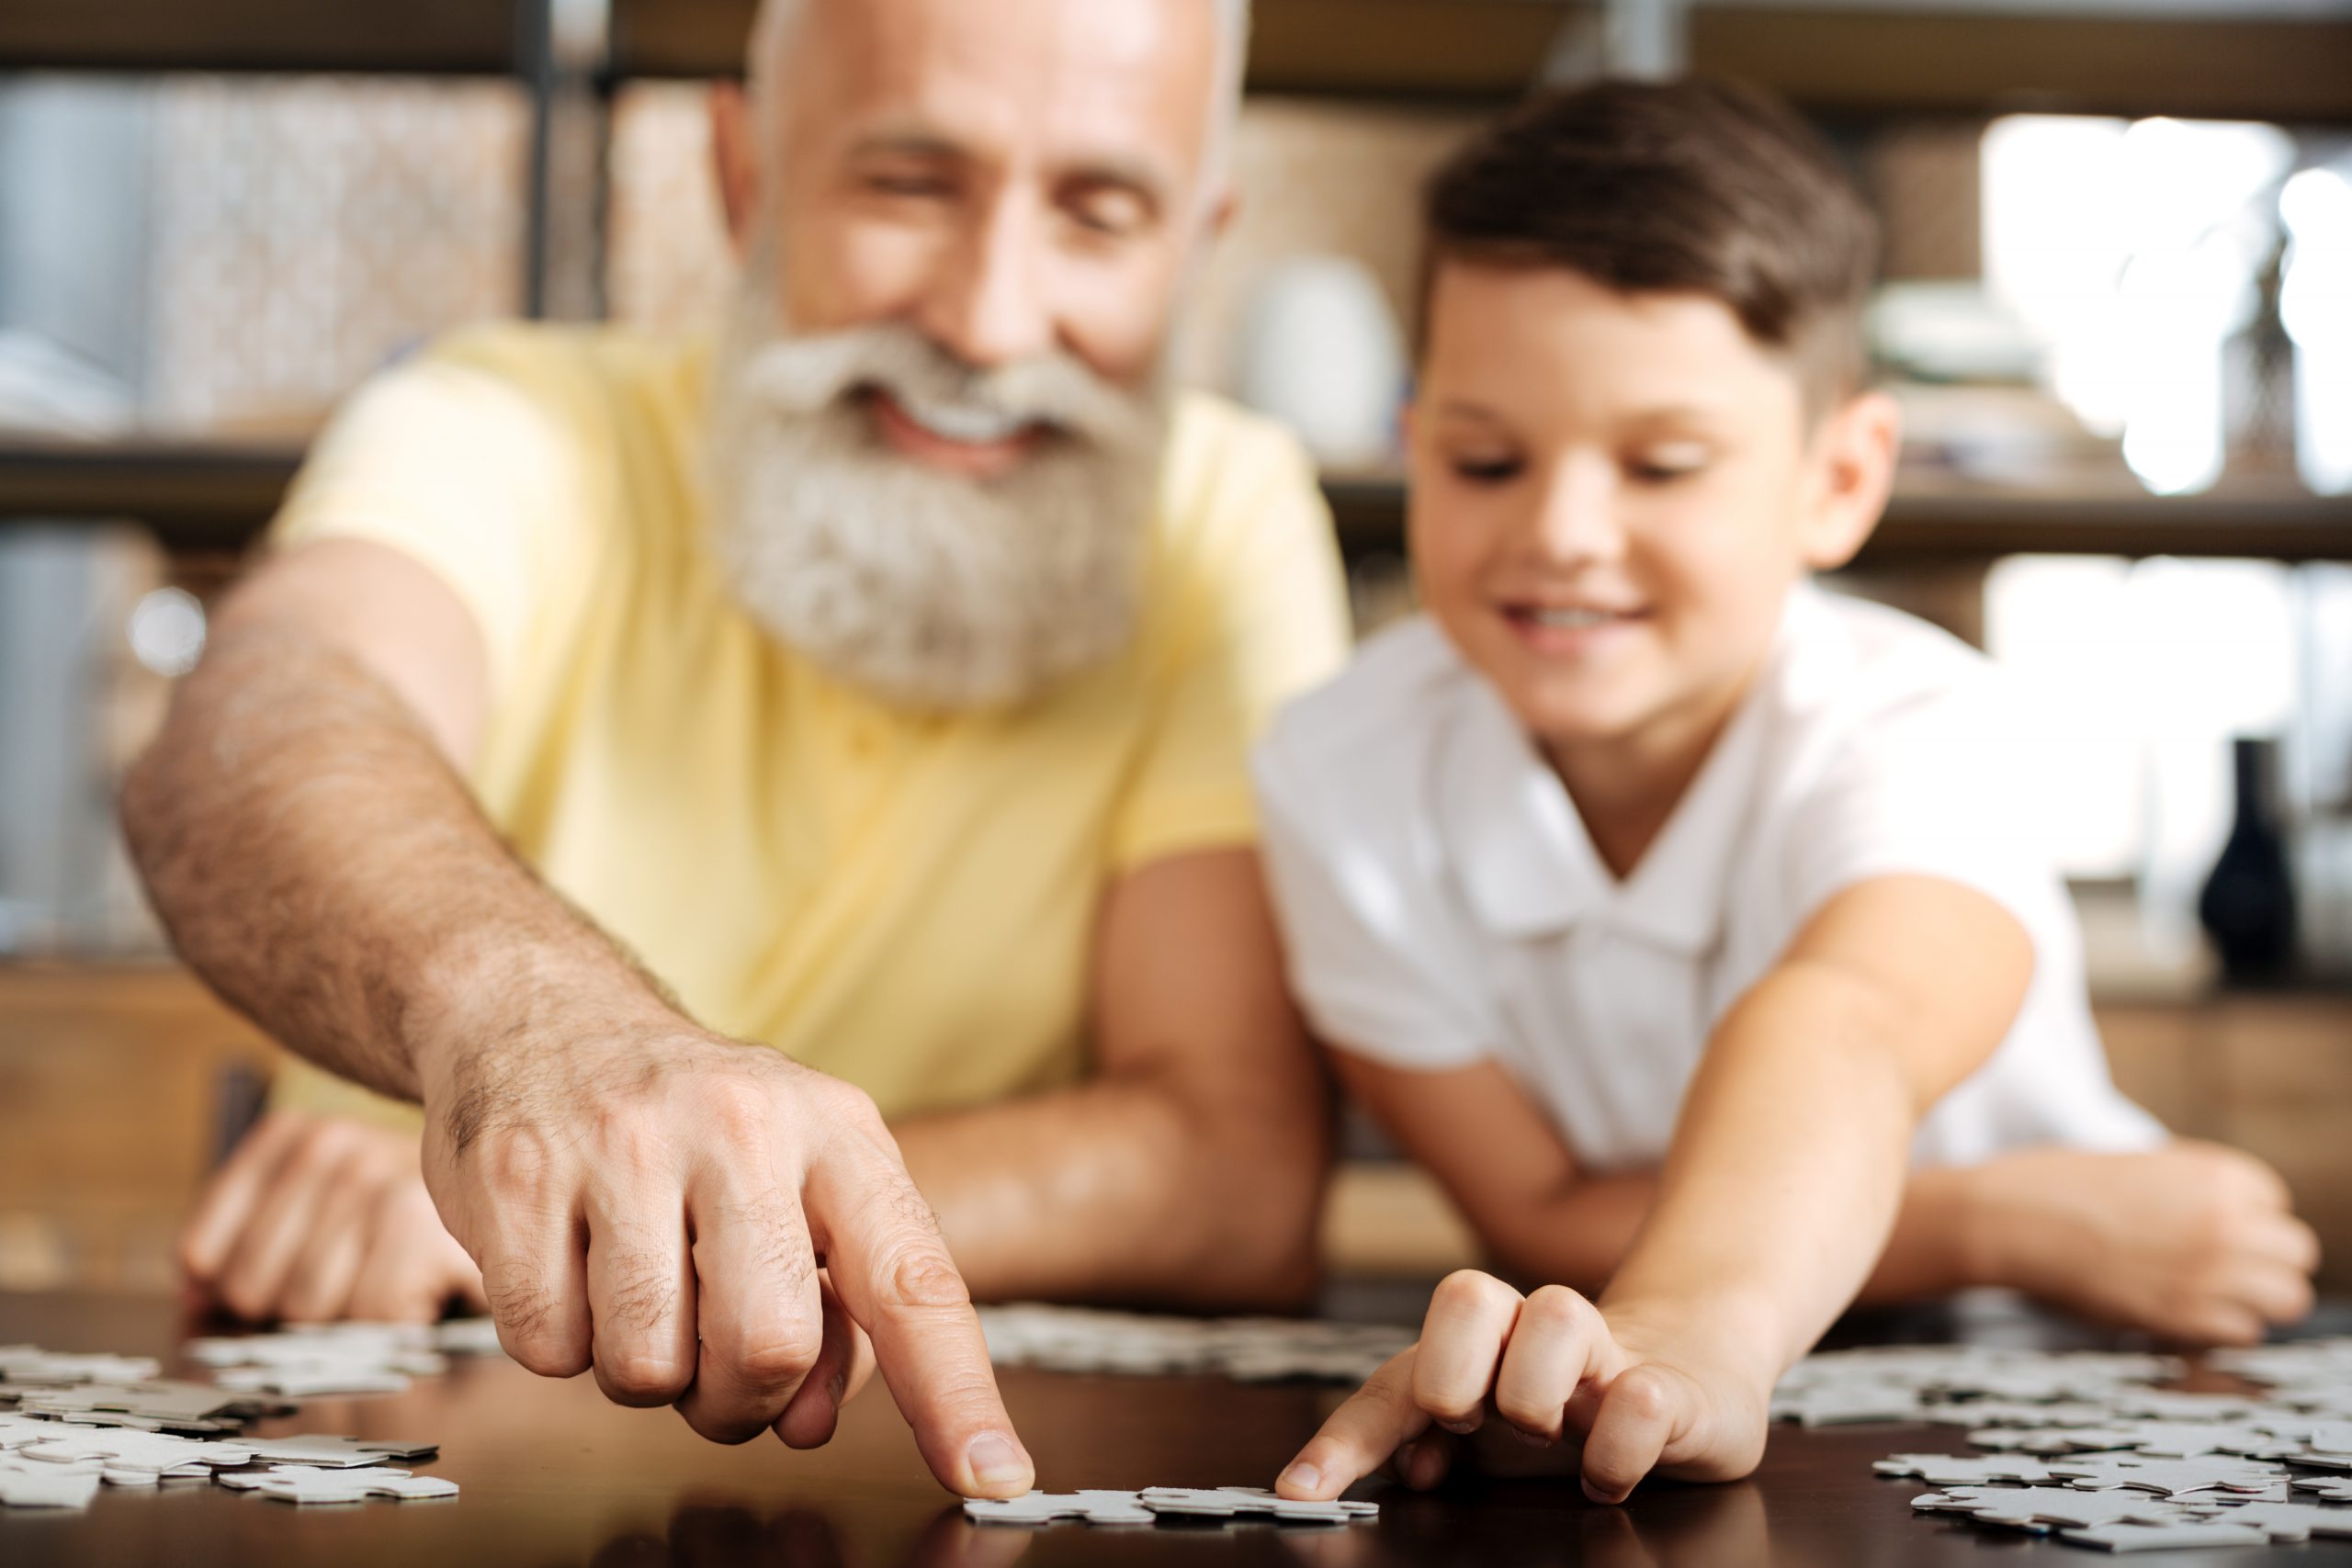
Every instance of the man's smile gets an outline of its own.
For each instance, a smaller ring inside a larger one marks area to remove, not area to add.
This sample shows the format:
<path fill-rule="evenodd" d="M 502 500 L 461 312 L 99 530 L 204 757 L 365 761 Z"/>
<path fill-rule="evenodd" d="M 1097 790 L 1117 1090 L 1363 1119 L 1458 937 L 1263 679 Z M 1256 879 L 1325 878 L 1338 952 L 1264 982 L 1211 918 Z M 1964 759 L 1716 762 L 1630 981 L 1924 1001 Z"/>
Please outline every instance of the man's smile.
<path fill-rule="evenodd" d="M 1009 472 L 1043 437 L 1048 427 L 1038 422 L 978 405 L 936 400 L 873 388 L 862 399 L 882 437 L 901 454 L 937 468 L 981 479 Z"/>

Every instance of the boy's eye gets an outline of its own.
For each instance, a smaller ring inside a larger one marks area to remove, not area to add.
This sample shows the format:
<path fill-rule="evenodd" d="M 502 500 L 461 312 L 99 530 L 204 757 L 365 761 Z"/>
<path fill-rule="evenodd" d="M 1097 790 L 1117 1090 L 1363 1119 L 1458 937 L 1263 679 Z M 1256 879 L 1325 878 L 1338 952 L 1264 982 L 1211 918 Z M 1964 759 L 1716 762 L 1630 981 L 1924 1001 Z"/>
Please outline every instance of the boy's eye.
<path fill-rule="evenodd" d="M 1646 484 L 1664 484 L 1692 477 L 1702 471 L 1708 465 L 1709 454 L 1702 448 L 1678 446 L 1640 454 L 1628 460 L 1627 472 L 1637 480 Z"/>
<path fill-rule="evenodd" d="M 1517 458 L 1497 458 L 1493 459 L 1455 459 L 1452 466 L 1455 475 L 1473 484 L 1489 485 L 1505 483 L 1517 477 L 1521 470 L 1521 464 Z"/>

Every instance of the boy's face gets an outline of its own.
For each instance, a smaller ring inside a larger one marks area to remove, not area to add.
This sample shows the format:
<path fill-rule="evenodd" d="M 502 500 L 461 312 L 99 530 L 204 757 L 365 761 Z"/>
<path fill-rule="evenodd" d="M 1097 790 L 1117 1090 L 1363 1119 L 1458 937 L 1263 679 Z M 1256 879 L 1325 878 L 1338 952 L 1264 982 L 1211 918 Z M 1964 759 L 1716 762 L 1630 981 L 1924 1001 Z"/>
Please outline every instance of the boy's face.
<path fill-rule="evenodd" d="M 1757 346 L 1724 303 L 1699 294 L 1621 295 L 1566 268 L 1448 262 L 1439 266 L 1430 295 L 1429 339 L 1411 428 L 1410 545 L 1423 601 L 1453 641 L 1557 761 L 1563 748 L 1708 735 L 1735 702 L 1773 638 L 1787 590 L 1804 570 L 1840 565 L 1859 547 L 1883 506 L 1897 435 L 1891 401 L 1866 395 L 1815 419 L 1792 367 Z"/>

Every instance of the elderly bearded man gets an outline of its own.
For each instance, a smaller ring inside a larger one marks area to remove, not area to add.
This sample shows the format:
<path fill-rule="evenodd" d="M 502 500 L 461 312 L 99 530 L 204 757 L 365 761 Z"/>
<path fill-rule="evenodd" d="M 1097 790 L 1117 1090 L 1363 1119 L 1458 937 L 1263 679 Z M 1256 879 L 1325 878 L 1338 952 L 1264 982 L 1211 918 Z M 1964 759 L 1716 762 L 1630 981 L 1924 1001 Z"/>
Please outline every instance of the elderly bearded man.
<path fill-rule="evenodd" d="M 480 1290 L 516 1359 L 549 1376 L 591 1369 L 615 1401 L 671 1404 L 709 1438 L 825 1441 L 842 1400 L 876 1362 L 939 1479 L 967 1495 L 1018 1494 L 1032 1472 L 999 1402 L 967 1293 L 1273 1303 L 1305 1292 L 1325 1143 L 1319 1081 L 1286 998 L 1252 845 L 1244 749 L 1273 704 L 1337 666 L 1345 616 L 1326 518 L 1295 446 L 1239 411 L 1167 389 L 1161 367 L 1173 311 L 1227 205 L 1221 172 L 1245 33 L 1240 0 L 812 0 L 770 5 L 754 30 L 752 96 L 717 96 L 714 147 L 745 282 L 715 356 L 607 330 L 503 327 L 462 335 L 364 388 L 324 434 L 275 529 L 273 556 L 221 607 L 214 642 L 125 795 L 133 849 L 178 947 L 213 986 L 307 1058 L 424 1111 L 422 1150 L 346 1122 L 277 1115 L 215 1182 L 185 1243 L 192 1272 L 248 1315 L 427 1313 L 453 1288 Z"/>

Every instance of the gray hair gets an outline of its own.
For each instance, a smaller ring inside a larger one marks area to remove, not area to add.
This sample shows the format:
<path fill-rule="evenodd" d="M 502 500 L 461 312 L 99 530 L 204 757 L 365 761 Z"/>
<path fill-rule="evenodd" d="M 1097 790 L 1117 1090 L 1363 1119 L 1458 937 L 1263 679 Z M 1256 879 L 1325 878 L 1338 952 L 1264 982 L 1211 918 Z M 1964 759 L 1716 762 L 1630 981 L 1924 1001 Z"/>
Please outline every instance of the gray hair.
<path fill-rule="evenodd" d="M 1233 133 L 1241 103 L 1253 0 L 1204 0 L 1215 7 L 1218 27 L 1218 48 L 1204 165 L 1204 197 L 1212 199 L 1222 191 L 1229 170 Z M 786 58 L 794 33 L 806 11 L 808 0 L 761 0 L 751 34 L 748 56 L 750 82 L 772 145 L 780 132 L 774 73 L 778 62 Z"/>

